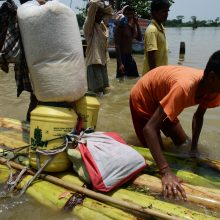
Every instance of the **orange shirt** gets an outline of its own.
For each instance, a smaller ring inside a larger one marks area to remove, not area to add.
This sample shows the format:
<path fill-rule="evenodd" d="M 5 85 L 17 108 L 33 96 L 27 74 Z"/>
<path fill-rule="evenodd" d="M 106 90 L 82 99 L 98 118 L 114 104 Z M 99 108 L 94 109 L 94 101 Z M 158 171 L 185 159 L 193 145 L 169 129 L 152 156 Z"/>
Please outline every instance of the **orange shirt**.
<path fill-rule="evenodd" d="M 183 109 L 194 105 L 199 104 L 206 108 L 210 108 L 215 107 L 220 105 L 220 94 L 214 94 L 211 96 L 205 96 L 200 102 L 196 102 L 195 97 L 197 86 L 203 75 L 203 70 L 182 66 L 160 66 L 150 71 L 141 78 L 134 86 L 131 91 L 131 101 L 133 104 L 134 109 L 136 113 L 139 117 L 150 118 L 160 104 L 167 116 L 173 122 L 179 114 L 183 111 Z"/>

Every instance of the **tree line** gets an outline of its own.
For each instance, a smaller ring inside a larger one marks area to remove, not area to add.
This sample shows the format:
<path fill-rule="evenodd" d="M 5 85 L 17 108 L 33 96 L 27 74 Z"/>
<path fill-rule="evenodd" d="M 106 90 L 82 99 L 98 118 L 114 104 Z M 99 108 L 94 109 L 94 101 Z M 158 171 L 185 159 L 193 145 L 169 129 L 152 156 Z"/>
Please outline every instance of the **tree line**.
<path fill-rule="evenodd" d="M 191 20 L 186 22 L 182 21 L 184 20 L 184 16 L 180 15 L 176 17 L 176 19 L 171 20 L 167 20 L 165 26 L 170 27 L 191 27 L 195 28 L 200 27 L 216 27 L 220 26 L 220 17 L 215 18 L 217 19 L 211 20 L 198 20 L 196 16 L 191 16 Z"/>

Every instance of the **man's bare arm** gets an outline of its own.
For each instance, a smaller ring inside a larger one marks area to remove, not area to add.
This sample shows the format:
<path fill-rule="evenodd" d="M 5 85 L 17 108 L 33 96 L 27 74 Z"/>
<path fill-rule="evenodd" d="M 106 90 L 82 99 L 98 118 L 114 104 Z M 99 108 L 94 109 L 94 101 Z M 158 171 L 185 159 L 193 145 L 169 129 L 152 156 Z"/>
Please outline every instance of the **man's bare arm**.
<path fill-rule="evenodd" d="M 201 131 L 203 125 L 203 121 L 204 115 L 206 111 L 206 109 L 199 105 L 195 113 L 194 114 L 192 124 L 192 140 L 191 153 L 190 151 L 191 156 L 196 156 L 197 153 L 198 155 L 198 142 Z"/>
<path fill-rule="evenodd" d="M 162 148 L 160 141 L 160 129 L 164 120 L 166 117 L 166 115 L 163 110 L 161 106 L 159 106 L 151 118 L 145 126 L 143 130 L 144 137 L 146 142 L 157 165 L 160 171 L 161 176 L 162 180 L 163 190 L 163 194 L 165 197 L 172 198 L 179 198 L 179 194 L 183 200 L 186 200 L 186 194 L 182 186 L 181 185 L 181 180 L 172 173 L 166 160 L 164 156 L 163 155 L 161 148 Z"/>
<path fill-rule="evenodd" d="M 152 51 L 148 51 L 148 59 L 150 70 L 154 69 L 156 67 L 156 63 L 155 52 L 157 51 L 154 50 Z"/>

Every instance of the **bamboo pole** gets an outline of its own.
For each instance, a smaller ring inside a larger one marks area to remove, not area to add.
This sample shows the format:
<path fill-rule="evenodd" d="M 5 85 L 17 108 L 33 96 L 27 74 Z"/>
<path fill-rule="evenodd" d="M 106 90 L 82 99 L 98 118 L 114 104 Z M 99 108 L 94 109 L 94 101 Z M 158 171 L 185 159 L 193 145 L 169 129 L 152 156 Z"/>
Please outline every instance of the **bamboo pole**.
<path fill-rule="evenodd" d="M 73 196 L 74 196 L 74 192 L 61 187 L 47 181 L 39 180 L 34 182 L 27 190 L 27 195 L 31 197 L 36 201 L 41 204 L 45 207 L 51 209 L 51 211 L 58 212 L 59 215 L 66 217 L 66 214 L 68 215 L 70 219 L 74 218 L 76 216 L 81 219 L 90 220 L 98 219 L 103 220 L 137 220 L 137 217 L 122 210 L 87 197 L 83 199 L 82 203 L 78 204 L 79 205 L 74 206 L 72 212 L 70 209 L 68 213 L 62 213 L 62 211 L 67 201 Z M 0 183 L 4 183 L 7 179 L 9 174 L 9 169 L 4 165 L 0 165 Z M 27 175 L 18 185 L 17 188 L 20 189 L 33 177 L 31 175 Z"/>
<path fill-rule="evenodd" d="M 181 171 L 177 171 L 177 175 L 186 181 L 188 181 L 188 179 L 191 184 L 199 185 L 199 184 L 204 186 L 211 187 L 215 186 L 216 184 L 220 184 L 215 182 L 218 180 L 213 179 L 209 180 L 195 174 L 191 173 L 187 171 L 183 171 L 179 170 Z M 14 132 L 13 135 L 13 139 L 12 136 L 12 132 L 5 133 L 1 134 L 0 135 L 0 143 L 2 143 L 7 146 L 12 146 L 17 148 L 26 144 L 25 142 L 20 141 L 21 137 L 20 136 L 16 138 L 14 138 Z M 13 129 L 20 128 L 18 127 L 23 125 L 19 121 L 12 119 L 1 119 L 0 117 L 0 123 L 4 124 L 4 126 L 9 127 L 7 128 Z M 198 197 L 198 195 L 196 195 L 197 191 L 195 190 L 188 193 L 187 192 L 188 200 L 191 201 L 198 201 L 199 203 L 203 202 L 203 200 L 208 202 L 209 200 L 206 195 L 206 194 L 198 200 L 194 199 Z M 147 149 L 139 147 L 135 147 L 141 154 L 151 160 L 152 160 L 150 152 L 147 151 Z M 209 204 L 207 206 L 209 207 L 213 202 L 217 204 L 219 203 L 214 201 L 216 196 L 211 199 Z M 212 189 L 204 188 L 204 192 L 210 192 L 211 190 Z M 214 192 L 215 193 L 211 193 L 211 195 L 218 195 L 218 193 Z M 146 180 L 143 184 L 147 185 L 148 181 Z M 153 163 L 151 161 L 147 161 L 148 165 L 150 162 Z M 152 183 L 151 187 L 154 184 Z M 140 175 L 139 180 L 141 177 Z M 13 126 L 16 125 L 15 127 Z"/>
<path fill-rule="evenodd" d="M 168 213 L 170 212 L 175 215 L 177 215 L 182 219 L 186 219 L 184 218 L 191 219 L 207 219 L 211 217 L 209 216 L 199 216 L 195 214 L 190 214 L 191 210 L 190 211 L 183 207 L 179 205 L 178 205 L 176 201 L 171 201 L 169 202 L 174 202 L 174 206 L 172 203 L 164 202 L 161 201 L 152 196 L 149 197 L 148 187 L 144 187 L 143 191 L 144 189 L 146 192 L 146 196 L 144 193 L 135 192 L 134 190 L 136 189 L 131 189 L 132 191 L 120 188 L 116 190 L 112 194 L 110 191 L 110 195 L 117 198 L 121 198 L 126 200 L 135 201 L 140 205 L 151 206 L 166 212 Z M 77 176 L 69 173 L 60 173 L 58 174 L 54 174 L 58 177 L 67 182 L 79 185 L 82 185 L 83 183 Z M 206 213 L 209 215 L 213 215 L 215 212 L 214 213 L 211 211 L 206 209 Z M 183 205 L 186 204 L 189 208 L 189 203 L 181 202 L 179 203 Z M 142 188 L 138 188 L 142 190 Z M 193 206 L 192 204 L 191 207 Z"/>
<path fill-rule="evenodd" d="M 24 121 L 24 122 L 14 119 L 8 118 L 4 118 L 0 117 L 0 127 L 9 128 L 15 129 L 19 131 L 24 131 L 29 132 L 30 128 L 29 124 L 28 123 Z"/>
<path fill-rule="evenodd" d="M 192 202 L 198 205 L 199 204 L 204 206 L 212 210 L 216 210 L 219 211 L 220 209 L 220 190 L 207 188 L 203 187 L 195 186 L 190 185 L 186 183 L 183 183 L 183 188 L 185 189 L 187 196 L 189 202 Z M 162 187 L 161 180 L 157 177 L 145 174 L 143 174 L 134 179 L 132 183 L 132 184 L 143 188 L 148 188 L 150 192 L 151 193 L 155 194 L 156 193 L 161 194 L 162 190 Z M 82 181 L 81 184 L 82 186 Z"/>
<path fill-rule="evenodd" d="M 219 202 L 218 198 L 219 192 L 217 189 L 215 192 L 214 188 L 211 193 L 211 189 L 203 188 L 200 189 L 202 190 L 195 190 L 198 189 L 198 186 L 194 187 L 184 183 L 184 187 L 187 193 L 188 200 L 196 203 L 205 205 L 206 207 L 214 209 L 219 210 Z M 138 181 L 141 179 L 145 181 L 139 182 L 140 187 L 141 186 L 148 187 L 152 189 L 152 192 L 161 193 L 161 183 L 159 179 L 158 180 L 156 185 L 154 182 L 147 181 L 150 176 L 147 176 L 149 177 L 144 179 L 144 175 L 142 176 L 141 176 L 135 180 L 135 184 L 138 185 Z M 13 119 L 0 119 L 0 124 L 2 123 L 4 126 L 9 128 L 10 131 L 10 129 L 22 131 L 23 130 L 18 128 L 22 126 L 22 125 L 23 124 L 18 121 Z M 23 141 L 15 140 L 13 139 L 15 138 L 10 138 L 12 134 L 9 132 L 8 136 L 8 140 L 5 141 L 9 144 L 11 140 L 14 140 L 13 145 L 15 143 L 15 147 L 19 142 L 19 146 L 22 146 Z M 147 149 L 146 149 L 138 147 L 135 147 L 144 151 L 148 158 L 150 158 L 150 154 L 146 151 Z M 4 143 L 5 139 L 5 134 L 3 134 L 2 136 L 2 140 Z M 185 178 L 188 174 L 183 172 L 181 176 L 185 176 Z M 194 174 L 194 178 L 198 179 L 200 177 Z M 201 192 L 206 192 L 206 193 L 201 196 Z M 207 184 L 207 180 L 204 180 L 206 185 Z M 157 187 L 157 190 L 154 189 L 154 187 Z M 198 184 L 199 180 L 195 182 Z M 188 177 L 192 179 L 192 176 Z M 212 184 L 212 182 L 209 183 Z M 20 134 L 19 137 L 21 136 Z"/>
<path fill-rule="evenodd" d="M 219 172 L 220 172 L 220 161 L 216 160 L 212 160 L 207 158 L 184 158 L 173 153 L 169 152 L 163 152 L 163 153 L 168 161 L 169 162 L 173 162 L 177 163 L 186 167 L 195 167 L 199 165 L 207 166 Z M 141 147 L 133 146 L 132 147 L 144 156 L 145 156 L 145 158 L 151 161 L 155 161 L 154 160 L 149 150 L 149 149 Z"/>
<path fill-rule="evenodd" d="M 196 204 L 205 206 L 206 207 L 212 210 L 220 211 L 220 190 L 211 191 L 210 189 L 203 187 L 196 186 L 190 185 L 186 183 L 183 183 L 182 185 L 187 195 L 187 200 Z M 135 185 L 135 186 L 142 187 L 146 187 L 148 188 L 150 193 L 156 193 L 161 194 L 162 192 L 162 187 L 161 180 L 156 177 L 145 174 L 139 176 L 131 183 Z"/>
<path fill-rule="evenodd" d="M 121 207 L 119 208 L 125 209 L 131 213 L 137 213 L 141 216 L 150 217 L 156 217 L 162 219 L 172 220 L 176 220 L 180 219 L 176 216 L 173 216 L 145 207 L 139 205 L 135 203 L 125 201 L 121 199 L 117 199 L 103 194 L 99 193 L 93 191 L 77 185 L 72 183 L 71 184 L 67 183 L 60 179 L 56 177 L 49 175 L 45 174 L 40 176 L 40 178 L 60 186 L 65 188 L 71 190 L 82 193 L 89 197 L 105 203 L 110 204 L 116 207 Z M 15 169 L 22 170 L 23 166 L 14 162 L 10 162 L 11 167 Z M 6 160 L 7 159 L 1 158 L 0 157 L 0 162 L 1 164 L 5 164 Z M 28 172 L 29 174 L 34 175 L 35 173 L 31 170 L 29 168 Z"/>
<path fill-rule="evenodd" d="M 219 172 L 220 170 L 213 170 L 210 166 L 205 168 L 206 165 L 211 165 L 204 162 L 200 162 L 203 160 L 197 160 L 179 158 L 175 156 L 176 155 L 170 153 L 164 152 L 164 154 L 169 164 L 173 164 L 176 167 L 180 167 L 184 170 L 177 170 L 173 168 L 172 170 L 176 173 L 176 175 L 185 181 L 191 184 L 195 185 L 199 185 L 207 187 L 215 187 L 220 189 L 220 177 Z M 145 159 L 150 160 L 151 162 L 155 163 L 153 158 L 148 148 L 147 150 L 146 148 L 133 146 L 134 149 L 138 151 L 141 155 L 145 157 Z M 199 169 L 202 163 L 204 168 L 204 169 L 208 170 L 213 173 L 211 175 L 206 174 L 207 175 L 203 176 L 192 171 L 198 170 L 197 171 L 201 170 Z M 217 164 L 216 160 L 214 164 Z M 200 179 L 199 181 L 197 180 Z"/>
<path fill-rule="evenodd" d="M 18 120 L 9 118 L 4 118 L 0 117 L 0 127 L 17 130 L 18 131 L 22 132 L 26 132 L 28 133 L 30 129 L 30 126 L 26 122 L 22 122 Z M 195 166 L 198 164 L 204 164 L 213 168 L 218 171 L 220 171 L 220 161 L 216 160 L 212 160 L 207 158 L 189 159 L 183 161 L 187 164 L 189 164 L 189 166 Z M 147 155 L 147 159 L 152 161 L 153 159 L 148 149 L 141 147 L 137 147 L 133 146 L 138 152 L 144 155 L 146 154 Z M 176 162 L 177 160 L 178 162 L 178 155 L 172 154 L 173 153 L 164 152 L 165 156 L 169 159 L 172 160 L 172 158 L 176 158 Z M 23 139 L 25 138 L 29 138 L 27 137 L 23 137 Z M 179 158 L 181 160 L 183 160 L 183 158 Z M 13 141 L 11 141 L 12 143 L 13 145 Z M 27 139 L 26 139 L 27 141 L 29 140 Z"/>

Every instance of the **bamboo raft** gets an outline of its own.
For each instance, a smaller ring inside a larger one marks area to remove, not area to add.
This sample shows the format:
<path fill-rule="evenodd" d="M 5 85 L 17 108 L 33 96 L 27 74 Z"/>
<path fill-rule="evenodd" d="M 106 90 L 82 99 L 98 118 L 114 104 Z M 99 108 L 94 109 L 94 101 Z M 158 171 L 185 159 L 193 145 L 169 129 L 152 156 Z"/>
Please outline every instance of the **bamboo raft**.
<path fill-rule="evenodd" d="M 219 161 L 214 161 L 206 159 L 200 160 L 181 159 L 172 154 L 165 153 L 166 157 L 176 175 L 184 180 L 183 186 L 187 194 L 188 202 L 175 201 L 162 199 L 160 195 L 162 188 L 160 179 L 152 157 L 148 150 L 140 147 L 133 147 L 138 151 L 146 158 L 149 168 L 145 169 L 136 179 L 112 192 L 105 194 L 98 193 L 83 187 L 83 182 L 74 174 L 72 170 L 64 173 L 57 173 L 52 175 L 44 174 L 27 189 L 26 193 L 42 204 L 54 210 L 62 209 L 67 201 L 72 197 L 75 192 L 82 193 L 85 197 L 82 203 L 75 206 L 71 212 L 83 219 L 127 219 L 195 219 L 218 219 L 220 216 L 220 170 Z M 3 148 L 17 148 L 28 145 L 29 133 L 29 126 L 25 123 L 12 119 L 4 118 L 0 118 L 0 146 Z M 5 159 L 0 156 L 0 184 L 6 183 L 9 173 L 9 169 L 5 164 Z M 35 173 L 35 170 L 28 170 L 28 175 L 19 183 L 18 188 L 22 188 Z M 15 170 L 21 170 L 23 166 L 17 163 L 11 162 L 11 166 Z"/>

